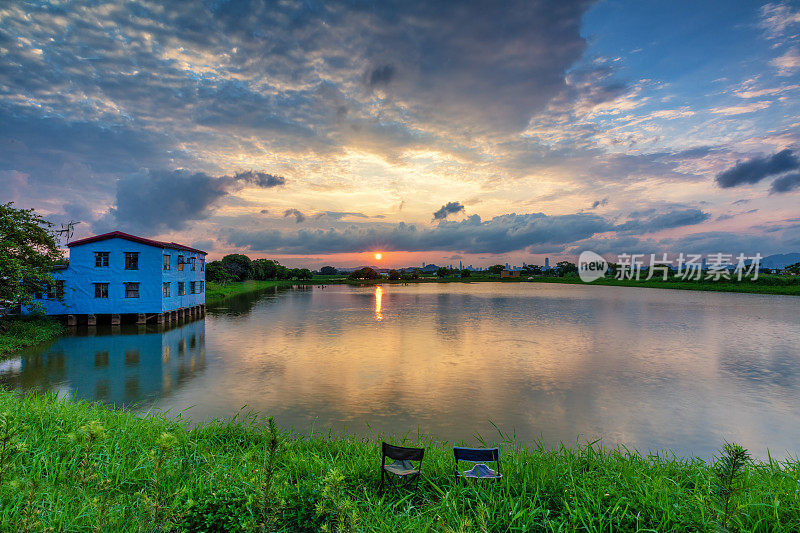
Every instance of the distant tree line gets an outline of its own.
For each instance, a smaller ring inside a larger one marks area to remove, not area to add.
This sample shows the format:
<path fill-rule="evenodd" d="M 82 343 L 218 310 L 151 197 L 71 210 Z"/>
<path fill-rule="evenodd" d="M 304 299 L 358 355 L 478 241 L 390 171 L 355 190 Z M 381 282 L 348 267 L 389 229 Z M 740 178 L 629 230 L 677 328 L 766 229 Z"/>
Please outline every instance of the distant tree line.
<path fill-rule="evenodd" d="M 281 265 L 277 260 L 263 259 L 251 260 L 248 256 L 241 254 L 230 254 L 225 256 L 221 260 L 209 262 L 206 266 L 206 279 L 211 282 L 224 283 L 251 280 L 311 280 L 314 274 L 307 268 L 291 268 Z"/>

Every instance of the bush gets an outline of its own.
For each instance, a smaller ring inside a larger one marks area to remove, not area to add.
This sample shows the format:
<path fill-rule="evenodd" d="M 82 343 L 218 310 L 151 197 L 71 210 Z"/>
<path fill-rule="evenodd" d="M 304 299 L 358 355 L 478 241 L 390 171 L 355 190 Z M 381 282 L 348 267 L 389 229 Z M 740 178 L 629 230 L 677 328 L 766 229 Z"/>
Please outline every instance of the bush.
<path fill-rule="evenodd" d="M 380 274 L 373 269 L 369 267 L 364 267 L 351 273 L 348 277 L 350 279 L 366 279 L 370 280 L 374 279 L 378 279 L 381 277 Z"/>
<path fill-rule="evenodd" d="M 256 519 L 248 497 L 245 493 L 238 489 L 231 487 L 226 487 L 201 496 L 195 501 L 189 501 L 182 519 L 178 526 L 179 531 L 202 532 L 221 532 L 249 530 L 255 527 Z"/>

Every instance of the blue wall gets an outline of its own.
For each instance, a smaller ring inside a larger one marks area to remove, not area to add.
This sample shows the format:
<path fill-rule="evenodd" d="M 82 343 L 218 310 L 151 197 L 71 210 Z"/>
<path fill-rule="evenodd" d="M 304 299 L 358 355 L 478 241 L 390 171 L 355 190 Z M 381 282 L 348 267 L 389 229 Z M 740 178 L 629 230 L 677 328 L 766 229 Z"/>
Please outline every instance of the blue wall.
<path fill-rule="evenodd" d="M 200 282 L 205 282 L 205 272 L 200 268 L 203 254 L 153 246 L 121 238 L 115 237 L 71 247 L 68 268 L 54 272 L 54 278 L 64 280 L 64 295 L 63 303 L 51 297 L 45 300 L 37 300 L 36 304 L 41 304 L 47 314 L 99 314 L 158 313 L 205 304 L 205 291 L 193 294 L 189 293 L 192 281 L 199 292 Z M 125 252 L 139 252 L 138 270 L 125 270 Z M 135 282 L 139 284 L 139 298 L 125 298 L 125 282 Z M 95 252 L 109 252 L 109 265 L 105 267 L 95 267 Z M 108 283 L 108 298 L 95 298 L 95 283 Z M 195 257 L 196 268 L 192 272 L 190 264 L 185 264 L 182 271 L 178 269 L 178 258 L 181 254 L 188 262 L 190 258 Z M 170 297 L 163 297 L 163 282 L 170 282 Z M 170 256 L 170 271 L 163 268 L 165 254 Z M 179 297 L 178 282 L 185 283 L 185 295 Z"/>

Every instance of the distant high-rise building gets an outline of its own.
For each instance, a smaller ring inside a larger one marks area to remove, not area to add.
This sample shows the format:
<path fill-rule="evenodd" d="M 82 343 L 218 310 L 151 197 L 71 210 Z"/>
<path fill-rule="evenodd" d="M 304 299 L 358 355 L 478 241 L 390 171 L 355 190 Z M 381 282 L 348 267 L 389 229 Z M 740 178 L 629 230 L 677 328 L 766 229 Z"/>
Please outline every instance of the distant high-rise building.
<path fill-rule="evenodd" d="M 509 264 L 508 261 L 505 265 L 506 269 L 507 269 L 511 268 L 509 266 Z"/>
<path fill-rule="evenodd" d="M 423 269 L 425 267 L 425 263 L 423 260 L 422 265 Z"/>
<path fill-rule="evenodd" d="M 549 258 L 545 258 L 545 265 L 544 269 L 547 270 L 549 270 L 550 267 L 549 262 Z"/>
<path fill-rule="evenodd" d="M 462 270 L 463 269 L 462 262 L 463 261 L 459 261 L 459 270 Z"/>

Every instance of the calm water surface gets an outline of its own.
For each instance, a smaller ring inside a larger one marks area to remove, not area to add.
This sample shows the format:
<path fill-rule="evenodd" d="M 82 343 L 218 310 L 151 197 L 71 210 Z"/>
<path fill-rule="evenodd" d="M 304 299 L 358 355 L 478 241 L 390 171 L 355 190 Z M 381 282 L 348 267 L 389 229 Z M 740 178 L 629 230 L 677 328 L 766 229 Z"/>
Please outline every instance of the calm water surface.
<path fill-rule="evenodd" d="M 300 431 L 319 430 L 431 434 L 442 439 L 473 441 L 476 433 L 497 441 L 497 433 L 489 420 L 521 441 L 541 440 L 548 447 L 602 438 L 607 447 L 621 443 L 641 451 L 670 449 L 681 455 L 711 456 L 725 439 L 742 443 L 758 457 L 797 455 L 800 449 L 800 302 L 794 297 L 569 285 L 477 283 L 370 287 L 335 286 L 273 290 L 226 301 L 223 307 L 209 310 L 205 319 L 160 332 L 156 328 L 82 331 L 0 363 L 0 382 L 21 389 L 53 390 L 64 396 L 148 409 L 183 411 L 195 421 L 231 416 L 246 405 Z"/>

